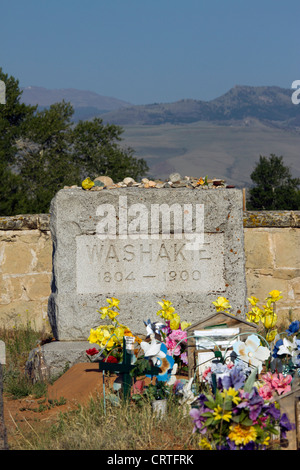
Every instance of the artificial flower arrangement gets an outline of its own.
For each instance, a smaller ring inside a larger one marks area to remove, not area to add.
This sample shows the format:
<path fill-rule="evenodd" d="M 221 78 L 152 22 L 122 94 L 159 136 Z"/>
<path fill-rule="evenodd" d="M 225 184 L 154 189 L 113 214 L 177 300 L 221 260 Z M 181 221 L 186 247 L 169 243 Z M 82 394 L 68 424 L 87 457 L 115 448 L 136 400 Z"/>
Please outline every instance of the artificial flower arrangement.
<path fill-rule="evenodd" d="M 273 290 L 269 292 L 269 293 L 265 300 L 266 300 L 266 304 L 261 307 L 258 306 L 259 299 L 253 296 L 248 299 L 253 308 L 249 311 L 246 315 L 248 321 L 262 327 L 263 330 L 262 333 L 268 343 L 271 343 L 275 338 L 278 333 L 276 326 L 277 320 L 278 318 L 276 312 L 276 302 L 281 299 L 282 299 L 281 292 L 277 290 Z"/>
<path fill-rule="evenodd" d="M 170 301 L 163 299 L 162 302 L 157 302 L 162 307 L 157 311 L 157 315 L 165 321 L 165 326 L 161 328 L 160 332 L 161 334 L 161 341 L 166 344 L 169 355 L 173 357 L 175 361 L 178 365 L 178 369 L 185 369 L 188 363 L 187 346 L 187 334 L 186 329 L 192 324 L 185 321 L 182 321 L 179 314 L 175 312 L 175 309 Z"/>
<path fill-rule="evenodd" d="M 281 438 L 285 438 L 287 432 L 293 428 L 286 414 L 281 414 L 280 407 L 276 399 L 291 390 L 292 375 L 282 374 L 276 370 L 270 371 L 271 359 L 271 347 L 270 342 L 276 340 L 273 354 L 275 358 L 288 356 L 290 367 L 300 366 L 300 359 L 298 347 L 300 343 L 298 339 L 300 322 L 293 322 L 286 332 L 287 336 L 295 335 L 292 342 L 284 338 L 278 340 L 278 333 L 276 327 L 277 315 L 275 311 L 275 302 L 282 298 L 280 291 L 272 290 L 266 299 L 266 304 L 262 308 L 257 305 L 258 299 L 254 297 L 248 299 L 252 307 L 247 316 L 248 321 L 257 324 L 261 323 L 263 327 L 261 334 L 251 334 L 244 342 L 239 339 L 231 344 L 232 352 L 229 357 L 218 356 L 207 369 L 203 375 L 202 391 L 192 406 L 190 414 L 194 422 L 194 431 L 200 433 L 201 437 L 199 444 L 202 449 L 232 449 L 256 450 L 269 449 L 272 443 L 271 437 L 280 434 Z M 228 300 L 220 296 L 214 304 L 217 310 L 229 312 L 231 308 Z"/>
<path fill-rule="evenodd" d="M 133 349 L 132 362 L 133 366 L 130 373 L 132 377 L 136 377 L 147 374 L 152 365 L 160 369 L 156 377 L 158 381 L 166 381 L 170 378 L 172 369 L 174 365 L 174 359 L 169 353 L 167 346 L 161 341 L 155 339 L 151 326 L 148 327 L 149 341 L 143 341 L 138 336 L 134 335 L 128 327 L 120 323 L 116 317 L 120 314 L 119 309 L 119 300 L 113 297 L 107 299 L 108 307 L 101 307 L 99 311 L 102 320 L 107 317 L 111 320 L 111 324 L 98 326 L 96 329 L 91 328 L 88 340 L 90 343 L 99 345 L 101 349 L 93 348 L 85 350 L 91 361 L 99 360 L 102 357 L 104 361 L 111 362 L 121 362 L 123 355 L 123 337 L 132 337 L 137 346 Z"/>
<path fill-rule="evenodd" d="M 86 352 L 90 360 L 98 360 L 101 356 L 106 362 L 110 362 L 112 363 L 121 361 L 123 356 L 123 340 L 124 336 L 133 337 L 135 342 L 140 343 L 141 341 L 139 337 L 134 335 L 128 327 L 120 323 L 116 318 L 119 314 L 119 300 L 113 297 L 111 298 L 107 298 L 108 306 L 100 308 L 98 312 L 101 313 L 101 319 L 103 320 L 107 317 L 111 320 L 111 324 L 98 326 L 96 329 L 91 328 L 88 340 L 90 343 L 99 345 L 101 349 L 98 351 L 96 347 L 86 350 Z"/>
<path fill-rule="evenodd" d="M 266 400 L 260 395 L 255 383 L 257 372 L 255 368 L 248 377 L 244 368 L 241 363 L 228 368 L 226 373 L 214 381 L 214 386 L 206 392 L 202 392 L 193 403 L 190 415 L 194 424 L 194 432 L 198 432 L 201 437 L 199 443 L 200 448 L 206 450 L 261 450 L 268 449 L 272 443 L 271 437 L 280 434 L 284 438 L 288 430 L 293 429 L 286 414 L 282 414 L 277 403 Z"/>
<path fill-rule="evenodd" d="M 280 434 L 284 439 L 286 432 L 293 427 L 286 415 L 281 413 L 276 398 L 291 390 L 292 376 L 275 371 L 270 372 L 271 350 L 268 341 L 275 341 L 273 358 L 289 358 L 294 370 L 300 366 L 299 346 L 300 322 L 293 322 L 285 333 L 287 337 L 278 340 L 278 334 L 275 328 L 277 317 L 274 306 L 275 302 L 281 298 L 279 291 L 270 291 L 263 308 L 257 307 L 258 299 L 253 297 L 249 299 L 252 309 L 247 315 L 248 320 L 257 324 L 262 323 L 264 327 L 264 335 L 252 334 L 243 342 L 239 338 L 233 343 L 230 357 L 217 356 L 203 376 L 204 381 L 200 388 L 200 393 L 197 398 L 192 391 L 192 381 L 179 382 L 174 375 L 178 363 L 186 363 L 187 335 L 185 331 L 189 324 L 182 321 L 169 300 L 159 302 L 161 309 L 156 313 L 164 320 L 164 324 L 145 322 L 148 338 L 144 341 L 132 334 L 131 330 L 118 322 L 116 318 L 119 314 L 119 299 L 107 299 L 109 305 L 99 310 L 102 319 L 109 317 L 112 323 L 91 329 L 89 339 L 90 343 L 98 344 L 101 348 L 100 352 L 95 348 L 86 351 L 92 358 L 101 355 L 107 360 L 119 360 L 122 356 L 123 336 L 131 336 L 138 345 L 134 350 L 131 375 L 136 378 L 149 372 L 149 364 L 159 369 L 155 384 L 151 383 L 149 393 L 156 393 L 163 385 L 169 394 L 178 394 L 183 402 L 192 407 L 190 414 L 194 424 L 194 431 L 201 434 L 200 449 L 269 449 L 272 443 L 271 437 Z M 219 297 L 214 304 L 217 311 L 229 311 L 231 307 L 226 297 Z M 142 386 L 139 391 L 140 395 L 147 394 L 147 387 Z M 293 336 L 293 341 L 287 338 Z"/>

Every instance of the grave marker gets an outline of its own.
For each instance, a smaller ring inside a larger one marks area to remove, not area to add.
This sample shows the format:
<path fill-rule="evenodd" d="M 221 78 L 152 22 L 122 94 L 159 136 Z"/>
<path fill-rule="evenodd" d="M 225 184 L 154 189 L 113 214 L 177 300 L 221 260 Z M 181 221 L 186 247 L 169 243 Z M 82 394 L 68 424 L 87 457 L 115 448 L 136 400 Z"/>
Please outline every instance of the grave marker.
<path fill-rule="evenodd" d="M 151 316 L 154 320 L 158 307 L 157 302 L 164 298 L 172 302 L 176 310 L 185 320 L 193 323 L 210 315 L 214 310 L 212 303 L 221 294 L 229 299 L 234 311 L 244 315 L 246 302 L 246 285 L 244 263 L 242 190 L 219 188 L 213 190 L 178 188 L 151 189 L 128 187 L 95 191 L 85 191 L 80 188 L 65 189 L 58 192 L 51 204 L 51 232 L 53 243 L 53 271 L 48 311 L 50 323 L 56 339 L 63 341 L 83 341 L 88 337 L 90 329 L 99 325 L 99 308 L 106 304 L 106 297 L 119 298 L 123 322 L 137 334 L 143 331 L 143 318 Z"/>

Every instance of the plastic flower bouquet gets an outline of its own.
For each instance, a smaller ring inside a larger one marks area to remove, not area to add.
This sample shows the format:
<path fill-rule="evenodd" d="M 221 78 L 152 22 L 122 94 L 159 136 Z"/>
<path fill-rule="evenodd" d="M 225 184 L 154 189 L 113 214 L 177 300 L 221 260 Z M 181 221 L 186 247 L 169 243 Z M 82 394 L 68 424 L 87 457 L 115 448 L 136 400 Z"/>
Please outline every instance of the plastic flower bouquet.
<path fill-rule="evenodd" d="M 100 346 L 100 351 L 98 351 L 94 348 L 86 351 L 91 361 L 92 360 L 99 360 L 99 357 L 103 357 L 103 360 L 110 362 L 118 362 L 122 360 L 123 352 L 123 340 L 124 336 L 129 336 L 134 338 L 134 341 L 139 343 L 141 341 L 138 337 L 133 335 L 130 329 L 126 326 L 120 323 L 116 318 L 119 314 L 119 300 L 115 298 L 107 298 L 108 306 L 100 308 L 99 311 L 102 320 L 107 317 L 111 320 L 111 324 L 105 325 L 101 325 L 94 329 L 92 327 L 88 340 L 92 344 L 96 344 Z"/>
<path fill-rule="evenodd" d="M 274 340 L 278 332 L 276 328 L 277 319 L 276 308 L 276 302 L 281 299 L 282 299 L 281 292 L 277 290 L 273 290 L 269 292 L 269 293 L 265 300 L 266 300 L 266 304 L 261 307 L 258 306 L 259 299 L 253 296 L 248 299 L 252 307 L 250 311 L 246 315 L 249 322 L 257 324 L 258 326 L 262 326 L 262 332 L 267 341 L 270 343 Z"/>
<path fill-rule="evenodd" d="M 281 413 L 277 404 L 266 400 L 260 395 L 256 386 L 254 386 L 257 370 L 253 371 L 244 383 L 243 381 L 246 376 L 240 365 L 234 365 L 226 375 L 218 379 L 216 388 L 200 394 L 194 403 L 190 415 L 194 423 L 194 432 L 198 432 L 201 437 L 199 443 L 200 449 L 211 450 L 259 450 L 270 449 L 272 445 L 271 437 L 278 435 L 281 431 L 281 436 L 285 438 L 285 433 L 293 427 L 286 415 Z"/>
<path fill-rule="evenodd" d="M 184 369 L 188 365 L 187 346 L 187 335 L 186 328 L 191 324 L 181 320 L 180 316 L 175 311 L 175 309 L 170 301 L 163 299 L 162 302 L 158 302 L 162 308 L 156 313 L 165 321 L 165 326 L 160 330 L 162 342 L 166 344 L 169 356 L 172 356 L 180 369 Z"/>

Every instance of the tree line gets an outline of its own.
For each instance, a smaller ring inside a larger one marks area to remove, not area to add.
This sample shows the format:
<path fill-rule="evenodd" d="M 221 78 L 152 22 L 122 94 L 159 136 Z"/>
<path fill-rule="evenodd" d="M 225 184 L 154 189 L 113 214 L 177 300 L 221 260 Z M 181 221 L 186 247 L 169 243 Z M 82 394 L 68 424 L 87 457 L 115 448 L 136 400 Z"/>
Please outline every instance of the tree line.
<path fill-rule="evenodd" d="M 26 105 L 20 101 L 22 93 L 19 87 L 19 81 L 13 77 L 5 74 L 0 67 L 0 79 L 6 84 L 6 105 L 0 105 L 0 172 L 1 176 L 0 195 L 0 215 L 12 215 L 30 213 L 47 213 L 52 199 L 56 192 L 66 185 L 80 185 L 83 179 L 87 177 L 94 178 L 100 175 L 109 175 L 113 180 L 118 181 L 129 175 L 137 180 L 148 172 L 149 168 L 145 161 L 134 157 L 134 150 L 129 147 L 125 149 L 120 146 L 121 136 L 124 130 L 117 125 L 104 124 L 100 118 L 95 118 L 90 121 L 80 121 L 75 125 L 72 121 L 74 110 L 70 103 L 64 101 L 51 105 L 48 109 L 38 110 L 38 106 Z"/>
<path fill-rule="evenodd" d="M 0 173 L 1 177 L 0 194 L 0 216 L 30 213 L 48 213 L 51 200 L 57 192 L 65 186 L 78 185 L 87 177 L 94 178 L 100 175 L 107 175 L 117 182 L 128 176 L 138 180 L 150 170 L 145 160 L 134 157 L 134 149 L 120 147 L 123 130 L 120 126 L 108 124 L 104 125 L 102 119 L 98 118 L 88 121 L 79 121 L 76 125 L 72 121 L 74 110 L 70 103 L 63 101 L 52 105 L 47 109 L 39 110 L 37 106 L 26 105 L 20 101 L 22 93 L 17 79 L 4 73 L 0 67 L 0 78 L 6 85 L 6 105 L 0 105 Z M 284 165 L 283 158 L 271 153 L 270 157 L 260 156 L 259 161 L 250 176 L 254 184 L 248 191 L 247 210 L 300 210 L 300 178 L 293 178 L 289 168 Z"/>

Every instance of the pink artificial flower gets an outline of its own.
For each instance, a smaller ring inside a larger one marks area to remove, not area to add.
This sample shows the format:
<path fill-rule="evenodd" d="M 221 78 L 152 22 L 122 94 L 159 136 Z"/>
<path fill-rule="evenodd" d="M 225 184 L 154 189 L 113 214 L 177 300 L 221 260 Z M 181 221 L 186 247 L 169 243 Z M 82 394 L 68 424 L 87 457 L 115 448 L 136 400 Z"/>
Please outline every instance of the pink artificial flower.
<path fill-rule="evenodd" d="M 211 368 L 207 368 L 203 373 L 202 376 L 205 380 L 206 378 L 206 377 L 210 372 L 211 374 Z"/>
<path fill-rule="evenodd" d="M 141 380 L 137 380 L 133 385 L 133 393 L 140 394 L 142 394 L 144 390 L 145 385 L 145 381 L 143 379 Z"/>
<path fill-rule="evenodd" d="M 177 346 L 177 342 L 175 341 L 170 337 L 170 336 L 166 338 L 166 345 L 168 349 L 168 351 L 171 356 L 173 355 L 177 356 L 180 355 L 180 346 L 181 345 Z"/>
<path fill-rule="evenodd" d="M 272 384 L 274 388 L 277 392 L 279 395 L 289 392 L 291 389 L 290 382 L 292 381 L 292 377 L 291 375 L 283 376 L 283 374 L 279 372 L 278 376 L 277 376 L 273 377 Z"/>
<path fill-rule="evenodd" d="M 269 372 L 261 377 L 263 379 L 270 390 L 275 391 L 280 395 L 288 392 L 292 389 L 291 388 L 290 384 L 292 380 L 292 376 L 290 375 L 285 376 L 281 373 L 278 374 L 276 373 L 273 374 Z"/>
<path fill-rule="evenodd" d="M 258 392 L 261 397 L 265 400 L 268 400 L 272 398 L 273 397 L 272 388 L 268 385 L 270 384 L 266 384 L 259 388 Z"/>
<path fill-rule="evenodd" d="M 258 423 L 262 429 L 266 427 L 268 418 L 267 416 L 261 416 L 258 421 L 258 419 L 257 419 L 253 421 L 253 425 L 257 425 Z"/>
<path fill-rule="evenodd" d="M 182 341 L 186 342 L 187 338 L 187 332 L 185 331 L 180 330 L 182 329 L 176 329 L 178 330 L 173 330 L 169 336 L 172 340 L 174 340 L 178 342 Z"/>

